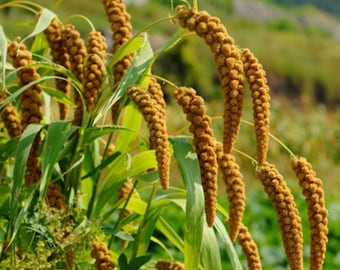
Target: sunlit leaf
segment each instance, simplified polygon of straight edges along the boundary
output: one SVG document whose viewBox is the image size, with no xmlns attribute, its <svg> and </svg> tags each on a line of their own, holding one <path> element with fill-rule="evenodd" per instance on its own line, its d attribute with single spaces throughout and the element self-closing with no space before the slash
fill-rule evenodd
<svg viewBox="0 0 340 270">
<path fill-rule="evenodd" d="M 46 8 L 44 8 L 40 14 L 39 18 L 33 31 L 27 36 L 21 40 L 21 43 L 23 43 L 28 39 L 40 33 L 45 30 L 56 15 L 55 13 Z"/>
<path fill-rule="evenodd" d="M 43 87 L 43 91 L 53 98 L 56 101 L 70 106 L 75 107 L 75 104 L 73 100 L 64 93 L 60 91 L 55 89 L 56 88 L 47 87 Z"/>
<path fill-rule="evenodd" d="M 177 161 L 187 192 L 186 216 L 185 220 L 184 239 L 184 256 L 185 268 L 191 270 L 195 270 L 199 269 L 199 265 L 201 253 L 203 235 L 204 213 L 204 196 L 201 184 L 200 171 L 198 162 L 192 146 L 187 137 L 170 137 L 169 139 L 173 146 L 174 150 L 174 155 Z M 208 269 L 214 269 L 213 267 Z"/>
<path fill-rule="evenodd" d="M 225 247 L 228 255 L 229 257 L 234 270 L 241 270 L 243 269 L 238 256 L 234 247 L 229 237 L 229 235 L 220 219 L 217 218 L 215 221 L 214 226 L 215 229 L 217 234 L 221 240 L 222 247 Z"/>
<path fill-rule="evenodd" d="M 0 62 L 1 76 L 0 83 L 4 85 L 5 81 L 6 73 L 5 75 L 6 69 L 6 65 L 7 47 L 7 39 L 3 30 L 3 28 L 0 24 L 0 57 L 1 61 Z M 1 85 L 1 89 L 4 89 L 3 85 L 2 87 Z"/>
<path fill-rule="evenodd" d="M 218 243 L 214 230 L 215 229 L 208 227 L 205 223 L 204 228 L 203 240 L 202 253 L 202 263 L 204 267 L 204 269 L 207 269 L 222 270 L 221 262 L 221 258 L 219 248 L 219 243 Z"/>
</svg>

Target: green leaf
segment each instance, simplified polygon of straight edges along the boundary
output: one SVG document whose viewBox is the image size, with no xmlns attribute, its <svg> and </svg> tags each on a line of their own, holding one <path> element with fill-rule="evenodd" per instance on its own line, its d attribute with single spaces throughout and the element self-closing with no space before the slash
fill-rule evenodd
<svg viewBox="0 0 340 270">
<path fill-rule="evenodd" d="M 201 253 L 203 235 L 204 215 L 204 196 L 201 184 L 200 171 L 199 166 L 195 152 L 187 137 L 170 137 L 169 139 L 173 146 L 174 150 L 174 155 L 177 161 L 187 192 L 186 216 L 184 234 L 184 256 L 185 268 L 188 270 L 195 270 L 199 269 L 199 264 Z M 210 270 L 215 268 L 206 268 Z"/>
<path fill-rule="evenodd" d="M 6 65 L 7 47 L 7 39 L 3 30 L 3 28 L 0 24 L 0 54 L 1 60 L 0 64 L 1 74 L 1 81 L 0 79 L 1 87 L 1 92 L 4 88 L 6 73 Z"/>
<path fill-rule="evenodd" d="M 167 240 L 168 240 L 178 248 L 180 252 L 184 253 L 184 242 L 180 236 L 178 234 L 169 224 L 163 217 L 160 217 L 156 225 L 158 230 L 165 236 Z"/>
<path fill-rule="evenodd" d="M 119 134 L 118 138 L 117 138 L 115 147 L 116 151 L 119 151 L 123 153 L 128 152 L 129 149 L 139 135 L 138 132 L 139 129 L 141 124 L 142 116 L 135 105 L 133 103 L 129 103 L 125 108 L 123 120 L 122 126 L 123 125 L 129 131 L 122 130 Z M 130 130 L 134 130 L 136 132 L 131 132 Z"/>
<path fill-rule="evenodd" d="M 70 106 L 75 107 L 75 104 L 71 98 L 69 97 L 64 93 L 60 91 L 55 89 L 56 88 L 47 87 L 43 87 L 43 91 L 50 96 L 56 101 Z"/>
<path fill-rule="evenodd" d="M 3 166 L 3 165 L 8 158 L 14 156 L 14 153 L 18 145 L 20 138 L 21 137 L 17 137 L 6 141 L 6 143 L 0 145 L 0 172 Z"/>
<path fill-rule="evenodd" d="M 11 192 L 10 205 L 11 210 L 10 215 L 12 221 L 17 221 L 11 223 L 11 231 L 14 237 L 16 232 L 19 227 L 20 221 L 24 213 L 20 216 L 18 213 L 19 202 L 18 202 L 20 190 L 23 184 L 25 170 L 27 161 L 32 144 L 36 136 L 44 126 L 40 124 L 32 124 L 27 127 L 21 136 L 17 149 L 16 153 L 16 157 L 13 170 L 13 184 Z"/>
<path fill-rule="evenodd" d="M 101 106 L 95 106 L 101 109 L 98 111 L 93 111 L 96 116 L 94 120 L 94 125 L 99 122 L 99 120 L 104 118 L 113 105 L 122 98 L 125 94 L 128 87 L 137 83 L 138 83 L 142 76 L 145 71 L 148 70 L 149 66 L 152 62 L 154 54 L 150 44 L 148 40 L 144 34 L 143 38 L 143 42 L 140 47 L 132 63 L 124 76 L 119 84 L 115 90 L 113 94 L 105 91 L 106 94 L 101 95 L 98 102 Z"/>
<path fill-rule="evenodd" d="M 45 54 L 43 53 L 49 48 L 48 43 L 45 37 L 44 33 L 41 32 L 35 36 L 33 43 L 31 47 L 31 51 L 33 56 L 33 60 L 36 61 L 37 61 L 41 60 L 41 56 Z"/>
<path fill-rule="evenodd" d="M 109 134 L 116 131 L 123 130 L 127 132 L 137 133 L 137 135 L 138 135 L 137 131 L 133 130 L 130 129 L 124 126 L 122 126 L 110 125 L 110 126 L 90 127 L 85 130 L 83 140 L 84 143 L 89 143 L 98 138 L 107 134 Z M 115 146 L 115 151 L 117 148 L 117 146 Z"/>
<path fill-rule="evenodd" d="M 51 178 L 54 167 L 60 157 L 59 155 L 64 145 L 74 130 L 74 128 L 71 128 L 71 121 L 57 121 L 52 123 L 48 126 L 46 138 L 43 148 L 41 156 L 42 164 L 42 174 L 40 182 L 40 199 L 44 199 L 47 189 L 47 181 Z"/>
<path fill-rule="evenodd" d="M 45 30 L 56 15 L 56 14 L 51 11 L 48 9 L 44 8 L 40 14 L 38 21 L 33 31 L 27 36 L 21 40 L 21 43 L 23 43 L 28 39 L 40 33 Z"/>
<path fill-rule="evenodd" d="M 234 270 L 241 270 L 243 269 L 236 251 L 229 237 L 229 235 L 225 228 L 225 227 L 219 218 L 218 218 L 215 220 L 214 227 L 216 230 L 217 235 L 219 236 L 222 241 L 222 246 L 225 247 L 232 264 Z"/>
<path fill-rule="evenodd" d="M 150 262 L 151 256 L 149 255 L 143 255 L 145 256 L 140 256 L 132 259 L 129 264 L 129 270 L 136 270 L 140 269 L 140 267 L 147 263 L 149 260 Z"/>
<path fill-rule="evenodd" d="M 202 263 L 204 267 L 204 269 L 207 269 L 222 270 L 221 262 L 221 258 L 219 248 L 219 246 L 214 230 L 205 224 L 204 227 L 203 241 L 202 252 Z"/>
<path fill-rule="evenodd" d="M 138 51 L 145 41 L 145 37 L 143 36 L 137 36 L 128 41 L 128 42 L 119 48 L 114 54 L 109 64 L 109 66 L 113 67 L 116 63 L 126 56 L 130 54 L 134 53 Z"/>
<path fill-rule="evenodd" d="M 126 270 L 130 269 L 127 267 L 129 266 L 126 255 L 124 254 L 126 253 L 121 253 L 121 254 L 118 259 L 118 263 L 121 270 Z"/>
</svg>

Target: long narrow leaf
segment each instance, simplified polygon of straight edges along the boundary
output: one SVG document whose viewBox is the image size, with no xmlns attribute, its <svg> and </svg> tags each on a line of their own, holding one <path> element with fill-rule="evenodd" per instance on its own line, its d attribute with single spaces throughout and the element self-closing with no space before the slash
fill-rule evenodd
<svg viewBox="0 0 340 270">
<path fill-rule="evenodd" d="M 204 212 L 204 197 L 203 190 L 201 185 L 200 172 L 199 166 L 195 152 L 187 137 L 171 137 L 170 140 L 174 148 L 174 155 L 177 161 L 187 192 L 186 218 L 185 221 L 184 250 L 184 256 L 185 268 L 188 270 L 195 270 L 199 269 L 199 264 L 200 260 L 203 236 Z M 214 269 L 213 267 L 208 269 Z"/>
<path fill-rule="evenodd" d="M 5 82 L 5 70 L 6 64 L 7 46 L 7 39 L 3 30 L 3 28 L 0 24 L 0 55 L 1 63 L 0 61 L 1 76 L 0 83 L 2 84 L 1 87 L 1 92 L 3 88 L 4 89 L 3 85 Z"/>
<path fill-rule="evenodd" d="M 13 222 L 16 218 L 17 212 L 19 205 L 18 198 L 19 192 L 23 184 L 25 170 L 27 161 L 32 144 L 36 136 L 44 126 L 40 124 L 34 124 L 28 126 L 25 130 L 20 139 L 18 147 L 16 153 L 16 157 L 13 170 L 13 183 L 11 195 L 10 205 L 11 209 L 10 216 Z M 12 231 L 13 233 L 13 226 Z M 14 223 L 11 224 L 14 225 Z"/>
<path fill-rule="evenodd" d="M 40 33 L 46 29 L 54 17 L 56 17 L 56 14 L 51 11 L 49 11 L 51 10 L 44 8 L 40 14 L 38 21 L 33 31 L 27 36 L 21 40 L 21 43 L 23 43 L 28 39 Z"/>
<path fill-rule="evenodd" d="M 209 228 L 205 223 L 204 228 L 204 233 L 202 251 L 202 263 L 204 267 L 204 269 L 207 269 L 222 270 L 221 259 L 218 242 L 213 228 Z"/>
<path fill-rule="evenodd" d="M 227 253 L 229 257 L 234 270 L 241 270 L 243 269 L 238 256 L 234 247 L 229 237 L 229 235 L 220 219 L 217 218 L 214 224 L 214 228 L 216 229 L 216 232 L 219 237 L 222 241 L 222 245 L 226 248 Z"/>
<path fill-rule="evenodd" d="M 71 128 L 71 123 L 68 121 L 58 121 L 51 123 L 48 127 L 46 139 L 42 152 L 41 156 L 42 162 L 42 174 L 40 184 L 40 199 L 44 198 L 47 188 L 47 182 L 51 177 L 54 167 L 57 162 L 59 157 L 59 153 L 60 153 L 65 143 L 68 139 L 72 133 L 74 129 Z"/>
</svg>

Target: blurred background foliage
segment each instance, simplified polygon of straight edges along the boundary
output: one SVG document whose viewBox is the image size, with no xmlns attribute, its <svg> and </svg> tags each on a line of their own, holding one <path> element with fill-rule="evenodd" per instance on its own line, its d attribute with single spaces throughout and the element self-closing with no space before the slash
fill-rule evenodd
<svg viewBox="0 0 340 270">
<path fill-rule="evenodd" d="M 308 157 L 320 177 L 324 182 L 330 217 L 328 252 L 324 269 L 336 269 L 340 264 L 340 236 L 339 229 L 340 203 L 337 196 L 340 189 L 340 184 L 337 180 L 340 173 L 340 80 L 339 72 L 340 58 L 340 20 L 340 1 L 294 0 L 235 1 L 229 0 L 209 0 L 199 1 L 199 7 L 221 18 L 238 46 L 250 48 L 263 64 L 267 74 L 272 96 L 271 132 L 296 153 Z M 217 135 L 221 125 L 220 116 L 222 111 L 220 87 L 211 54 L 202 41 L 192 35 L 187 35 L 184 40 L 155 63 L 153 73 L 164 77 L 178 85 L 188 85 L 193 87 L 209 101 L 207 105 L 209 114 L 216 118 L 213 123 Z M 274 219 L 275 214 L 259 183 L 255 179 L 252 165 L 241 153 L 238 157 L 248 187 L 247 208 L 245 220 L 258 243 L 264 264 L 264 269 L 285 269 L 282 246 L 276 243 L 279 229 Z M 75 13 L 81 14 L 89 18 L 99 30 L 107 33 L 109 27 L 101 5 L 92 0 L 52 1 L 37 0 L 37 2 L 55 11 L 62 20 Z M 132 16 L 132 23 L 136 31 L 159 18 L 171 16 L 173 6 L 183 2 L 179 0 L 162 0 L 142 1 L 130 0 L 128 9 Z M 31 15 L 17 9 L 0 11 L 0 22 L 11 39 L 30 31 L 26 23 L 13 24 L 18 21 L 27 22 Z M 294 177 L 289 168 L 289 160 L 284 149 L 273 139 L 270 148 L 269 159 L 274 160 L 292 188 L 297 198 L 298 205 L 303 205 L 303 200 Z M 167 22 L 152 27 L 148 32 L 153 47 L 157 49 L 178 29 Z M 241 151 L 253 157 L 255 150 L 251 125 L 243 124 L 236 146 Z M 173 100 L 169 99 L 168 113 L 170 132 L 174 133 L 183 127 L 183 118 L 176 117 L 178 108 L 171 106 Z M 89 32 L 89 26 L 81 19 L 75 19 L 71 22 L 76 25 L 80 31 Z M 252 121 L 250 104 L 245 104 L 244 120 Z M 306 225 L 306 209 L 302 209 L 301 214 Z M 254 9 L 254 2 L 259 9 Z M 265 13 L 255 13 L 259 10 Z"/>
</svg>

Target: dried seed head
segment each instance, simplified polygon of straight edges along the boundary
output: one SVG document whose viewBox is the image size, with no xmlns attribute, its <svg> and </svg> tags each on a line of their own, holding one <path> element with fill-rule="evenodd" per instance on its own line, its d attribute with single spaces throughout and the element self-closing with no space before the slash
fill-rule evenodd
<svg viewBox="0 0 340 270">
<path fill-rule="evenodd" d="M 87 51 L 89 55 L 86 65 L 84 80 L 83 89 L 83 94 L 88 112 L 91 112 L 97 100 L 101 85 L 102 81 L 102 77 L 105 69 L 103 65 L 106 60 L 106 45 L 105 38 L 100 32 L 92 31 L 89 35 Z"/>
<path fill-rule="evenodd" d="M 58 22 L 56 19 L 53 19 L 50 24 L 45 30 L 44 33 L 48 42 L 53 62 L 66 68 L 67 69 L 71 69 L 71 65 L 70 63 L 68 54 L 66 52 L 64 45 L 64 41 L 62 38 L 61 30 L 62 26 Z M 63 79 L 56 79 L 56 89 L 62 92 L 69 97 L 71 85 L 71 80 L 67 77 L 61 73 L 55 71 L 55 75 Z M 63 103 L 59 103 L 59 109 L 60 119 L 65 119 L 68 111 L 68 105 Z"/>
<path fill-rule="evenodd" d="M 73 75 L 77 78 L 80 83 L 84 84 L 84 73 L 83 75 L 84 60 L 87 55 L 87 52 L 84 41 L 81 37 L 79 31 L 72 25 L 66 25 L 62 30 L 61 35 L 62 33 L 62 38 L 64 47 L 66 52 L 69 56 L 69 60 L 71 64 L 70 68 Z M 74 113 L 73 125 L 80 125 L 82 121 L 83 109 L 82 105 L 82 101 L 78 91 L 74 91 L 74 96 L 76 107 Z"/>
<path fill-rule="evenodd" d="M 66 206 L 65 201 L 65 196 L 62 194 L 60 186 L 56 184 L 49 184 L 48 187 L 46 195 L 46 199 L 48 204 L 52 207 L 57 209 L 61 209 L 65 207 Z"/>
<path fill-rule="evenodd" d="M 213 136 L 213 132 L 210 126 L 211 118 L 205 114 L 206 109 L 204 101 L 201 97 L 197 95 L 194 89 L 185 87 L 181 87 L 176 90 L 175 94 L 178 104 L 182 106 L 183 110 L 187 117 L 187 120 L 191 122 L 190 131 L 194 136 L 193 143 L 197 154 L 200 167 L 201 178 L 205 199 L 205 212 L 208 226 L 213 226 L 216 214 L 217 190 L 217 172 L 218 168 L 217 163 L 217 159 L 215 151 L 215 140 Z"/>
<path fill-rule="evenodd" d="M 261 270 L 262 266 L 260 257 L 257 246 L 250 233 L 247 227 L 241 223 L 240 226 L 238 236 L 238 242 L 242 248 L 244 254 L 245 254 L 247 261 L 248 269 L 257 270 Z"/>
<path fill-rule="evenodd" d="M 8 104 L 3 110 L 1 115 L 1 119 L 4 123 L 4 125 L 10 137 L 13 138 L 17 136 L 21 135 L 22 131 L 21 121 L 20 116 L 16 110 L 16 109 L 12 104 Z M 1 97 L 0 100 L 1 102 Z"/>
<path fill-rule="evenodd" d="M 181 5 L 176 7 L 177 17 L 181 26 L 197 33 L 198 36 L 202 37 L 211 50 L 214 54 L 220 81 L 221 81 L 222 88 L 224 99 L 224 113 L 223 117 L 224 121 L 224 126 L 223 145 L 225 153 L 230 153 L 239 130 L 243 108 L 244 90 L 243 67 L 239 51 L 235 45 L 233 40 L 228 34 L 226 29 L 218 18 L 210 16 L 207 12 L 188 9 L 184 6 Z"/>
<path fill-rule="evenodd" d="M 218 165 L 223 174 L 223 178 L 226 188 L 229 204 L 229 217 L 228 221 L 229 227 L 229 233 L 230 237 L 233 242 L 236 240 L 241 224 L 245 208 L 245 186 L 243 180 L 243 175 L 241 174 L 239 166 L 236 162 L 235 157 L 231 154 L 226 154 L 223 152 L 223 148 L 222 144 L 218 143 L 216 148 Z"/>
<path fill-rule="evenodd" d="M 165 115 L 161 112 L 158 104 L 147 91 L 140 87 L 136 86 L 128 88 L 127 94 L 130 98 L 137 106 L 143 115 L 146 122 L 147 122 L 150 133 L 149 142 L 150 140 L 150 146 L 154 147 L 156 153 L 156 157 L 158 164 L 158 170 L 159 172 L 161 185 L 164 190 L 168 189 L 169 183 L 169 175 L 170 155 L 169 151 L 168 136 Z"/>
<path fill-rule="evenodd" d="M 111 256 L 108 249 L 107 248 L 105 243 L 99 242 L 93 242 L 92 244 L 91 257 L 95 259 L 95 265 L 96 269 L 101 270 L 114 270 L 115 266 L 111 258 Z"/>
<path fill-rule="evenodd" d="M 265 190 L 270 198 L 276 212 L 281 232 L 282 239 L 290 268 L 296 270 L 303 270 L 303 241 L 301 219 L 292 194 L 283 178 L 279 173 L 275 166 L 266 162 L 258 168 L 258 176 L 264 186 Z"/>
<path fill-rule="evenodd" d="M 253 101 L 253 111 L 254 123 L 257 145 L 257 160 L 260 165 L 266 161 L 266 158 L 269 140 L 269 129 L 270 107 L 270 101 L 269 88 L 267 84 L 266 74 L 258 60 L 252 53 L 249 49 L 242 49 L 242 60 L 244 68 L 245 74 L 246 74 L 251 92 L 251 96 Z"/>
<path fill-rule="evenodd" d="M 324 193 L 321 179 L 318 178 L 310 163 L 304 157 L 292 157 L 291 161 L 291 165 L 298 179 L 308 206 L 308 214 L 310 234 L 310 269 L 315 270 L 323 269 L 323 265 L 325 257 L 328 231 L 328 212 L 325 204 Z"/>
<path fill-rule="evenodd" d="M 173 260 L 158 260 L 155 265 L 155 269 L 160 270 L 184 270 L 185 268 L 184 264 L 181 263 Z"/>
</svg>

